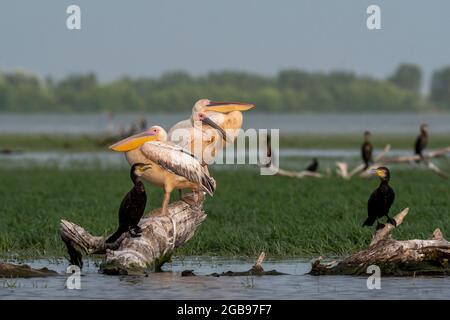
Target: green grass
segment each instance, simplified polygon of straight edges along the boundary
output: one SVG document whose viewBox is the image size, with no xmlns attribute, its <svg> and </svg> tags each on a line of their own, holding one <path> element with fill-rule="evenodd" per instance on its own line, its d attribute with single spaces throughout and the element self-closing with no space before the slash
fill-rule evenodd
<svg viewBox="0 0 450 320">
<path fill-rule="evenodd" d="M 357 134 L 303 134 L 299 135 L 286 135 L 280 137 L 280 147 L 287 148 L 321 149 L 348 148 L 359 148 L 362 142 L 362 136 Z M 373 134 L 371 140 L 375 147 L 382 149 L 385 145 L 390 144 L 392 149 L 413 149 L 416 136 L 409 134 Z M 428 148 L 432 149 L 445 147 L 450 145 L 450 138 L 448 134 L 433 134 L 430 136 Z"/>
<path fill-rule="evenodd" d="M 29 134 L 2 134 L 0 137 L 0 150 L 8 149 L 16 151 L 103 151 L 107 150 L 107 146 L 114 142 L 117 139 L 106 139 L 100 136 L 78 135 L 59 135 L 39 134 L 35 135 Z M 280 138 L 280 147 L 287 148 L 321 149 L 348 148 L 359 148 L 362 142 L 362 137 L 358 134 L 296 134 L 294 135 L 282 135 Z M 393 149 L 412 149 L 416 135 L 392 134 L 374 134 L 372 138 L 373 145 L 378 148 L 382 148 L 389 143 Z M 437 148 L 450 145 L 450 139 L 448 135 L 442 134 L 434 134 L 430 137 L 429 148 Z"/>
<path fill-rule="evenodd" d="M 61 135 L 39 134 L 0 134 L 0 150 L 8 149 L 14 151 L 49 151 L 53 150 L 62 151 L 86 151 L 107 150 L 106 145 L 102 146 L 99 142 L 101 138 L 87 135 Z"/>
<path fill-rule="evenodd" d="M 298 256 L 308 257 L 321 255 L 341 256 L 365 247 L 370 240 L 372 230 L 360 226 L 366 216 L 366 203 L 371 191 L 378 185 L 376 180 L 353 179 L 347 182 L 337 178 L 299 180 L 276 176 L 260 176 L 257 170 L 217 170 L 212 172 L 218 185 L 214 198 L 208 198 L 205 207 L 208 216 L 194 237 L 183 247 L 177 250 L 177 255 L 240 255 L 256 256 L 262 250 L 275 257 Z M 66 170 L 32 167 L 27 169 L 0 169 L 0 254 L 6 255 L 15 253 L 39 256 L 54 256 L 63 255 L 65 250 L 58 235 L 59 219 L 64 218 L 81 225 L 94 234 L 101 235 L 113 231 L 116 225 L 118 207 L 123 196 L 131 186 L 125 169 L 89 170 L 80 169 Z M 394 168 L 392 181 L 397 197 L 391 213 L 396 213 L 408 205 L 411 210 L 406 220 L 393 235 L 398 238 L 427 238 L 437 226 L 445 233 L 450 233 L 450 181 L 442 179 L 425 170 L 402 170 Z M 148 209 L 160 206 L 161 191 L 152 186 L 146 186 L 150 195 Z M 173 198 L 178 198 L 175 192 Z"/>
</svg>

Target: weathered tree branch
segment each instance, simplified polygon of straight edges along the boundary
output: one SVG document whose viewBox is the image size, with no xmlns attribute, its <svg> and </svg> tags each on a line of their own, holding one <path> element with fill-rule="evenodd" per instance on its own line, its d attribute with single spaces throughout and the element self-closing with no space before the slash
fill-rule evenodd
<svg viewBox="0 0 450 320">
<path fill-rule="evenodd" d="M 277 175 L 295 178 L 301 179 L 307 177 L 322 178 L 323 176 L 321 173 L 308 171 L 304 170 L 305 171 L 291 171 L 279 168 L 278 167 L 278 171 L 276 173 Z"/>
<path fill-rule="evenodd" d="M 444 172 L 440 169 L 431 160 L 431 159 L 444 156 L 445 154 L 450 153 L 450 147 L 443 148 L 424 154 L 424 157 L 422 158 L 418 155 L 405 156 L 393 157 L 385 157 L 390 150 L 390 145 L 387 145 L 383 151 L 374 159 L 374 163 L 365 170 L 364 169 L 364 164 L 357 165 L 349 174 L 348 169 L 348 164 L 344 162 L 336 162 L 338 176 L 339 176 L 345 179 L 350 179 L 354 175 L 359 173 L 361 177 L 368 177 L 372 169 L 382 166 L 385 166 L 391 164 L 398 164 L 403 163 L 410 164 L 414 164 L 418 161 L 422 161 L 426 163 L 427 167 L 435 173 L 444 178 L 449 178 L 448 174 Z"/>
<path fill-rule="evenodd" d="M 153 269 L 158 270 L 164 262 L 168 261 L 173 251 L 190 239 L 206 216 L 200 204 L 196 205 L 190 205 L 183 201 L 178 201 L 169 205 L 169 216 L 157 216 L 161 209 L 155 209 L 140 221 L 139 225 L 142 229 L 142 235 L 138 237 L 131 237 L 129 233 L 125 233 L 114 243 L 108 244 L 104 241 L 109 237 L 94 236 L 80 226 L 62 219 L 60 226 L 60 234 L 63 241 L 67 244 L 71 258 L 83 254 L 105 254 L 105 259 L 100 271 L 107 274 L 118 274 L 143 273 L 147 269 Z"/>
<path fill-rule="evenodd" d="M 395 240 L 389 234 L 395 227 L 387 222 L 383 229 L 377 230 L 368 248 L 346 258 L 340 262 L 321 263 L 321 257 L 313 262 L 310 274 L 315 275 L 366 275 L 368 266 L 375 265 L 380 267 L 382 275 L 402 276 L 419 275 L 450 275 L 449 261 L 450 257 L 450 242 L 444 239 L 440 230 L 436 228 L 430 240 Z M 401 224 L 408 213 L 410 209 L 406 208 L 394 217 L 397 223 L 397 227 Z"/>
</svg>

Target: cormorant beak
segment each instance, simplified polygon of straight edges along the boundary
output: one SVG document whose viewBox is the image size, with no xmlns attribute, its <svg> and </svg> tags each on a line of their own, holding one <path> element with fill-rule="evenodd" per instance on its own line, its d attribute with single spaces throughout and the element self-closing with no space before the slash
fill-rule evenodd
<svg viewBox="0 0 450 320">
<path fill-rule="evenodd" d="M 143 172 L 149 169 L 151 169 L 152 166 L 149 164 L 145 164 L 147 165 L 142 166 L 142 168 L 141 168 Z"/>
<path fill-rule="evenodd" d="M 371 171 L 379 177 L 382 178 L 384 178 L 386 175 L 384 171 L 377 168 L 378 169 L 374 169 Z"/>
<path fill-rule="evenodd" d="M 137 134 L 124 139 L 110 146 L 109 148 L 115 151 L 121 152 L 125 152 L 136 149 L 146 142 L 149 141 L 156 140 L 156 135 L 152 132 L 144 131 L 146 132 L 139 133 Z"/>
<path fill-rule="evenodd" d="M 135 171 L 135 175 L 138 176 L 142 176 L 146 170 L 150 169 L 151 167 L 151 165 L 149 164 L 144 164 L 144 165 L 137 167 Z"/>
<path fill-rule="evenodd" d="M 223 139 L 224 140 L 231 143 L 231 142 L 226 133 L 224 129 L 222 128 L 211 119 L 212 118 L 206 117 L 204 117 L 200 120 L 204 123 L 210 126 L 218 131 L 221 135 Z"/>
<path fill-rule="evenodd" d="M 234 111 L 246 111 L 251 109 L 255 107 L 255 105 L 253 104 L 237 102 L 211 102 L 205 106 L 208 108 L 204 110 L 207 111 L 213 111 L 221 113 L 228 113 Z"/>
</svg>

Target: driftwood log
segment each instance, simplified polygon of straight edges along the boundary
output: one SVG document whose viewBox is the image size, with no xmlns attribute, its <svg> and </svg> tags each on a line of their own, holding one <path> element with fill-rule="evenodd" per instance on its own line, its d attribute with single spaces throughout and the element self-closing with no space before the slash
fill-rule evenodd
<svg viewBox="0 0 450 320">
<path fill-rule="evenodd" d="M 339 176 L 345 179 L 349 179 L 358 174 L 362 177 L 368 177 L 370 174 L 372 169 L 382 166 L 393 164 L 411 164 L 415 165 L 419 161 L 423 163 L 432 171 L 443 178 L 449 178 L 448 174 L 443 171 L 434 163 L 430 160 L 444 156 L 448 153 L 450 153 L 450 146 L 426 153 L 422 158 L 418 155 L 391 157 L 387 157 L 387 155 L 390 150 L 390 145 L 387 145 L 381 153 L 374 158 L 374 163 L 365 170 L 364 169 L 364 163 L 357 166 L 349 172 L 347 163 L 343 162 L 336 162 L 337 169 L 336 171 Z"/>
<path fill-rule="evenodd" d="M 315 260 L 312 264 L 312 268 L 309 274 L 314 275 L 367 275 L 367 270 L 369 266 L 374 265 L 380 268 L 382 276 L 404 276 L 427 275 L 450 275 L 450 268 L 449 264 L 450 254 L 450 242 L 445 240 L 440 230 L 436 229 L 429 240 L 396 240 L 391 237 L 390 232 L 394 229 L 393 225 L 387 223 L 384 227 L 376 231 L 368 248 L 355 254 L 350 256 L 339 262 L 334 261 L 326 263 L 321 262 L 322 258 Z M 394 217 L 397 223 L 397 227 L 401 224 L 408 213 L 410 209 L 406 208 Z"/>
<path fill-rule="evenodd" d="M 262 266 L 262 264 L 265 258 L 265 252 L 262 252 L 255 263 L 252 268 L 246 271 L 237 271 L 239 272 L 232 271 L 228 271 L 220 273 L 213 273 L 207 276 L 217 277 L 224 276 L 264 276 L 269 275 L 273 276 L 282 275 L 287 275 L 284 273 L 282 273 L 275 270 L 265 271 Z M 184 270 L 181 274 L 182 277 L 189 277 L 196 276 L 193 270 Z"/>
<path fill-rule="evenodd" d="M 276 172 L 276 175 L 284 176 L 294 178 L 300 179 L 308 177 L 317 178 L 322 178 L 323 176 L 321 173 L 317 172 L 313 172 L 305 170 L 301 171 L 292 171 L 279 168 L 275 167 L 271 167 L 271 170 L 275 170 L 273 171 Z"/>
<path fill-rule="evenodd" d="M 265 258 L 265 252 L 262 252 L 255 263 L 252 267 L 252 268 L 246 271 L 236 272 L 232 271 L 228 271 L 220 273 L 214 273 L 209 276 L 211 276 L 215 277 L 226 276 L 263 276 L 272 275 L 270 276 L 287 275 L 284 273 L 279 272 L 275 270 L 273 270 L 265 271 L 262 266 L 262 264 Z"/>
<path fill-rule="evenodd" d="M 114 243 L 104 243 L 108 237 L 94 236 L 80 226 L 65 220 L 61 220 L 60 227 L 60 234 L 62 239 L 68 247 L 71 263 L 82 266 L 81 254 L 104 254 L 105 258 L 100 267 L 101 272 L 107 274 L 142 274 L 149 270 L 159 270 L 163 263 L 168 262 L 174 250 L 182 245 L 192 237 L 199 226 L 206 217 L 201 204 L 189 204 L 184 201 L 178 201 L 169 205 L 169 216 L 159 216 L 160 208 L 154 210 L 144 217 L 139 224 L 143 231 L 141 237 L 131 237 L 129 233 L 125 233 Z M 189 198 L 194 203 L 191 196 L 185 196 Z"/>
<path fill-rule="evenodd" d="M 21 278 L 44 277 L 54 276 L 58 275 L 58 273 L 47 268 L 46 267 L 38 269 L 32 268 L 28 265 L 24 264 L 20 264 L 0 263 L 0 278 Z"/>
</svg>

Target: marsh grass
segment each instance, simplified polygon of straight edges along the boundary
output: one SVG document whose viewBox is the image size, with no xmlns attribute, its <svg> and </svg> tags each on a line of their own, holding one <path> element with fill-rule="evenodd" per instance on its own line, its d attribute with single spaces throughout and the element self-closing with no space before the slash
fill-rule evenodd
<svg viewBox="0 0 450 320">
<path fill-rule="evenodd" d="M 255 168 L 232 170 L 212 170 L 217 183 L 217 188 L 214 198 L 208 198 L 204 206 L 208 217 L 187 245 L 177 250 L 177 255 L 201 255 L 256 256 L 263 250 L 273 257 L 303 256 L 308 257 L 321 255 L 340 256 L 348 254 L 366 246 L 370 240 L 372 229 L 360 227 L 366 216 L 366 202 L 371 192 L 379 183 L 374 179 L 353 179 L 347 182 L 337 178 L 297 180 L 278 176 L 261 176 Z M 54 168 L 32 167 L 13 169 L 0 169 L 0 255 L 61 256 L 66 253 L 58 234 L 59 219 L 65 218 L 81 225 L 94 234 L 101 235 L 114 231 L 117 221 L 117 211 L 122 198 L 131 186 L 126 169 L 76 169 L 62 170 Z M 427 238 L 437 226 L 446 234 L 450 234 L 450 181 L 440 178 L 425 170 L 404 170 L 393 168 L 392 181 L 397 197 L 391 212 L 393 215 L 408 206 L 411 210 L 406 220 L 393 234 L 396 238 Z M 162 193 L 155 187 L 147 185 L 149 196 L 148 210 L 160 206 Z M 175 191 L 171 200 L 175 200 L 179 197 Z"/>
</svg>

